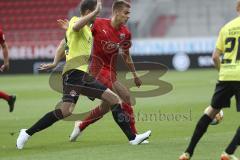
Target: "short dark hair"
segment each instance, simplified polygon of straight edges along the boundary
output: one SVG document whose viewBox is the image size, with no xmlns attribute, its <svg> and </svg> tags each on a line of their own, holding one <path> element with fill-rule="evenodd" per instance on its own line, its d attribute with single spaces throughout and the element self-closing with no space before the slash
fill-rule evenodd
<svg viewBox="0 0 240 160">
<path fill-rule="evenodd" d="M 95 8 L 97 4 L 97 0 L 84 0 L 81 2 L 80 9 L 80 13 L 83 14 L 88 10 L 93 11 Z"/>
<path fill-rule="evenodd" d="M 112 8 L 113 11 L 121 9 L 124 7 L 126 7 L 130 8 L 131 6 L 129 2 L 125 0 L 114 0 Z"/>
</svg>

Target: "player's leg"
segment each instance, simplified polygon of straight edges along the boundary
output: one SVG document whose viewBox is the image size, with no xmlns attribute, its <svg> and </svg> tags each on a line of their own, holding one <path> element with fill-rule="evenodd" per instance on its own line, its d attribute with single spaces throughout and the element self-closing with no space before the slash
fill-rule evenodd
<svg viewBox="0 0 240 160">
<path fill-rule="evenodd" d="M 137 132 L 135 124 L 135 118 L 132 105 L 131 104 L 131 99 L 129 90 L 123 85 L 118 81 L 115 81 L 113 84 L 113 91 L 119 95 L 123 102 L 123 105 L 122 106 L 124 110 L 127 114 L 129 117 L 131 128 L 133 133 L 137 134 Z"/>
<path fill-rule="evenodd" d="M 8 95 L 7 93 L 0 91 L 0 98 L 1 98 L 7 101 L 9 106 L 9 112 L 12 112 L 14 109 L 14 105 L 16 100 L 16 96 L 14 95 Z"/>
<path fill-rule="evenodd" d="M 91 112 L 92 113 L 90 117 L 88 117 L 85 119 L 81 121 L 77 121 L 75 124 L 74 130 L 78 130 L 82 132 L 86 127 L 93 123 L 102 118 L 105 113 L 110 110 L 110 104 L 107 103 L 102 101 L 101 105 L 98 106 L 94 108 Z M 91 72 L 92 75 L 96 75 L 96 79 L 102 84 L 107 87 L 107 88 L 112 89 L 112 84 L 110 76 L 110 74 L 109 70 L 107 70 L 103 69 L 99 71 L 100 70 L 95 70 L 94 68 L 90 68 L 92 69 Z M 75 136 L 71 136 L 76 134 L 71 134 L 70 139 L 70 141 L 74 141 L 77 139 L 73 139 L 71 138 Z M 75 127 L 79 126 L 79 129 Z M 74 131 L 72 132 L 74 133 Z"/>
<path fill-rule="evenodd" d="M 138 137 L 137 132 L 135 126 L 135 119 L 132 107 L 131 108 L 130 94 L 128 90 L 128 89 L 115 79 L 116 76 L 112 75 L 110 75 L 111 79 L 110 84 L 107 85 L 110 86 L 111 86 L 113 91 L 118 94 L 123 101 L 122 106 L 122 107 L 124 111 L 125 115 L 122 115 L 121 118 L 122 119 L 128 122 L 130 125 L 132 133 L 136 134 Z M 135 141 L 130 141 L 130 144 L 135 145 L 139 143 L 133 142 Z M 120 116 L 116 117 L 118 115 L 113 114 L 114 119 L 119 118 L 119 117 Z M 140 143 L 146 143 L 144 144 L 150 143 L 146 140 L 145 140 Z M 146 134 L 151 133 L 151 131 L 147 131 Z M 124 132 L 124 129 L 121 130 Z"/>
<path fill-rule="evenodd" d="M 5 100 L 8 101 L 10 100 L 10 95 L 4 92 L 0 91 L 0 98 Z"/>
<path fill-rule="evenodd" d="M 103 117 L 103 115 L 104 115 L 108 112 L 110 111 L 110 105 L 106 102 L 102 101 L 102 102 L 99 106 L 95 107 L 92 111 L 91 109 L 91 114 L 82 121 L 81 122 L 79 126 L 82 132 L 88 125 L 89 125 L 94 123 Z"/>
<path fill-rule="evenodd" d="M 111 106 L 113 116 L 115 121 L 127 137 L 129 141 L 129 143 L 133 145 L 137 145 L 141 143 L 145 140 L 149 138 L 151 134 L 151 131 L 148 131 L 142 134 L 139 134 L 137 135 L 132 132 L 129 122 L 126 117 L 126 115 L 124 111 L 122 110 L 121 105 L 121 99 L 114 93 L 109 89 L 107 89 L 106 92 L 104 92 L 102 96 L 102 100 L 104 100 L 108 102 L 112 107 Z M 117 104 L 114 103 L 118 102 L 117 103 Z"/>
<path fill-rule="evenodd" d="M 73 110 L 75 106 L 75 103 L 69 102 L 62 102 L 62 103 L 61 107 L 48 113 L 36 123 L 31 127 L 27 130 L 26 129 L 26 133 L 31 136 L 37 132 L 38 132 L 47 128 L 56 122 L 64 118 L 69 117 L 72 113 Z"/>
<path fill-rule="evenodd" d="M 207 130 L 208 127 L 211 122 L 214 118 L 217 113 L 221 110 L 212 108 L 212 106 L 209 106 L 207 112 L 201 117 L 196 126 L 193 134 L 189 144 L 185 152 L 180 156 L 179 160 L 189 160 L 192 156 L 195 148 L 201 138 Z"/>
<path fill-rule="evenodd" d="M 61 107 L 50 112 L 46 114 L 40 119 L 32 126 L 28 129 L 23 129 L 21 130 L 17 140 L 17 144 L 16 145 L 18 149 L 23 149 L 24 145 L 29 138 L 36 133 L 41 131 L 49 127 L 54 124 L 54 123 L 71 115 L 75 104 L 70 102 L 62 102 L 62 103 Z"/>
<path fill-rule="evenodd" d="M 64 79 L 64 83 L 69 87 L 65 87 L 65 91 L 66 95 L 67 93 L 74 96 L 75 95 L 79 93 L 88 97 L 97 98 L 102 100 L 108 103 L 109 104 L 113 114 L 116 115 L 115 118 L 116 123 L 118 124 L 120 128 L 124 129 L 126 136 L 131 140 L 135 138 L 135 134 L 132 133 L 131 130 L 129 123 L 118 118 L 119 116 L 124 114 L 124 112 L 121 107 L 121 101 L 119 97 L 109 89 L 97 81 L 96 82 L 95 78 L 86 73 L 81 71 L 74 70 L 68 72 Z M 106 109 L 109 109 L 108 105 Z M 72 79 L 69 77 L 73 77 Z"/>
<path fill-rule="evenodd" d="M 234 154 L 234 153 L 239 145 L 240 145 L 240 126 L 237 130 L 235 135 L 232 140 L 228 146 L 225 150 L 225 151 L 221 156 L 221 160 L 239 160 Z"/>
<path fill-rule="evenodd" d="M 135 140 L 137 141 L 133 141 L 133 144 L 135 144 L 135 142 L 138 144 L 149 137 L 151 133 L 151 131 L 144 133 L 146 134 L 138 135 L 136 136 L 133 132 L 132 134 L 131 128 L 129 122 L 122 119 L 121 119 L 125 114 L 121 106 L 121 100 L 118 95 L 97 81 L 91 76 L 87 74 L 84 77 L 84 86 L 81 87 L 81 94 L 85 95 L 89 97 L 92 97 L 100 99 L 110 105 L 104 105 L 100 106 L 105 110 L 109 110 L 109 106 L 112 112 L 115 121 L 122 130 L 127 137 L 128 137 L 129 141 Z"/>
<path fill-rule="evenodd" d="M 106 102 L 111 106 L 111 110 L 115 121 L 118 125 L 123 131 L 126 136 L 128 137 L 129 141 L 134 140 L 136 136 L 135 135 L 131 130 L 131 128 L 129 122 L 124 119 L 120 118 L 126 115 L 123 110 L 121 106 L 121 100 L 118 96 L 118 95 L 113 92 L 109 89 L 107 89 L 102 95 L 101 99 Z"/>
<path fill-rule="evenodd" d="M 224 152 L 221 156 L 221 160 L 238 160 L 238 159 L 234 154 L 237 148 L 240 144 L 240 127 L 239 127 L 236 132 L 236 133 L 233 138 L 229 145 L 227 147 Z M 239 113 L 240 109 L 240 82 L 234 82 L 233 84 L 234 92 L 237 106 L 237 110 Z"/>
<path fill-rule="evenodd" d="M 28 129 L 22 129 L 18 137 L 16 145 L 18 149 L 23 149 L 24 145 L 29 138 L 36 133 L 45 129 L 49 127 L 56 122 L 71 115 L 79 96 L 79 93 L 74 90 L 74 89 L 79 82 L 81 82 L 81 74 L 79 77 L 79 74 L 74 72 L 74 70 L 63 75 L 63 95 L 62 102 L 58 103 L 58 108 L 46 114 L 40 119 L 32 126 Z"/>
<path fill-rule="evenodd" d="M 215 117 L 216 114 L 219 113 L 220 109 L 224 106 L 225 107 L 230 107 L 230 100 L 233 95 L 233 92 L 228 83 L 225 83 L 219 82 L 216 86 L 215 92 L 212 98 L 211 106 L 209 107 L 207 111 L 200 119 L 197 124 L 191 139 L 189 144 L 187 148 L 183 154 L 179 157 L 179 160 L 189 160 L 192 156 L 194 152 L 196 146 L 201 138 L 207 130 L 208 127 L 211 122 Z"/>
<path fill-rule="evenodd" d="M 89 116 L 87 116 L 84 120 L 80 121 L 80 120 L 75 122 L 75 124 L 72 132 L 69 138 L 70 138 L 70 141 L 73 142 L 77 140 L 78 136 L 82 133 L 84 129 L 88 127 L 89 125 L 94 123 L 102 118 L 104 115 L 105 114 L 110 111 L 110 105 L 106 102 L 102 101 L 102 102 L 99 106 L 95 107 L 92 111 L 91 109 Z"/>
<path fill-rule="evenodd" d="M 128 116 L 130 121 L 130 125 L 133 133 L 137 133 L 135 126 L 135 122 L 134 117 L 133 110 L 131 106 L 130 98 L 130 94 L 126 87 L 116 81 L 116 74 L 112 72 L 108 69 L 103 69 L 101 70 L 100 70 L 97 76 L 97 79 L 105 86 L 111 89 L 117 94 L 118 94 L 123 101 L 122 107 Z M 90 121 L 87 119 L 81 122 L 77 122 L 76 125 L 80 124 L 80 130 L 82 130 L 92 123 L 96 121 Z M 98 110 L 95 112 L 93 112 L 93 116 L 91 118 L 95 115 L 95 117 L 94 119 L 98 120 L 100 117 L 98 113 L 102 113 L 101 112 L 97 112 Z M 108 104 L 103 104 L 106 105 Z"/>
<path fill-rule="evenodd" d="M 99 107 L 97 107 L 91 111 L 90 112 L 91 114 L 86 118 L 82 121 L 76 121 L 75 124 L 74 128 L 70 136 L 70 141 L 73 142 L 74 142 L 86 127 L 91 124 L 96 122 L 98 120 L 103 117 L 103 115 L 109 111 L 111 106 L 110 104 L 104 101 L 103 101 Z M 146 141 L 142 139 L 146 139 L 150 136 L 151 132 L 152 131 L 148 131 L 144 133 L 136 136 L 134 140 L 129 140 L 129 142 L 130 144 L 134 145 L 141 144 L 139 143 Z M 115 117 L 115 119 L 124 120 L 128 119 L 126 116 L 124 111 L 124 114 L 113 114 L 113 117 Z M 118 124 L 119 126 L 128 138 L 129 139 L 128 132 L 129 129 L 124 127 L 119 124 Z M 88 119 L 90 120 L 85 120 Z M 113 111 L 112 113 L 114 113 Z M 127 122 L 129 122 L 128 120 Z"/>
<path fill-rule="evenodd" d="M 123 118 L 130 123 L 131 130 L 135 135 L 136 133 L 136 131 L 134 117 L 132 108 L 130 104 L 130 95 L 128 91 L 124 86 L 119 83 L 118 87 L 116 82 L 116 88 L 117 88 L 115 91 L 116 94 L 117 92 L 116 90 L 120 90 L 121 91 L 117 91 L 122 93 L 119 94 L 121 94 L 125 102 L 128 102 L 122 104 L 122 108 L 125 108 L 124 113 L 126 113 L 128 114 L 120 117 Z M 106 86 L 111 89 L 113 89 L 113 85 L 116 81 L 116 74 L 112 72 L 108 69 L 102 69 L 99 73 L 97 77 L 98 80 Z M 84 121 L 83 123 L 81 122 L 76 122 L 78 123 L 77 125 L 85 124 L 86 127 L 87 124 L 88 126 L 90 121 Z M 118 115 L 114 114 L 113 113 L 113 118 L 116 119 L 120 118 L 115 116 L 117 116 Z M 148 141 L 144 141 L 144 143 L 148 143 Z M 128 115 L 131 115 L 130 118 L 129 117 Z M 83 129 L 84 127 L 84 126 L 82 127 Z M 123 96 L 126 95 L 128 96 Z M 127 109 L 127 113 L 126 111 Z M 128 120 L 130 119 L 130 121 Z M 124 130 L 123 131 L 124 133 Z"/>
</svg>

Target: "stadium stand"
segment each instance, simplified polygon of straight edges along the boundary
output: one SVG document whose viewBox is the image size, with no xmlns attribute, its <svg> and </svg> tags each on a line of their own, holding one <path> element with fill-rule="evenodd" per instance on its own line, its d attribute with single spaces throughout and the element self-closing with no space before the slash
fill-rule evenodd
<svg viewBox="0 0 240 160">
<path fill-rule="evenodd" d="M 62 19 L 68 18 L 68 13 L 70 9 L 76 7 L 80 1 L 78 0 L 40 0 L 42 1 L 36 0 L 15 0 L 6 2 L 0 1 L 0 16 L 1 17 L 0 22 L 4 29 L 8 39 L 8 41 L 13 42 L 18 41 L 16 42 L 23 41 L 51 41 L 58 40 L 62 38 L 64 33 L 57 25 L 56 20 L 61 18 Z"/>
<path fill-rule="evenodd" d="M 129 26 L 135 26 L 130 28 L 132 28 L 135 37 L 152 37 L 150 36 L 159 37 L 185 37 L 208 36 L 212 36 L 217 35 L 219 29 L 223 24 L 231 19 L 237 15 L 232 11 L 235 10 L 235 1 L 217 0 L 200 0 L 202 1 L 194 0 L 133 0 L 133 10 L 138 12 L 133 12 L 132 15 Z"/>
<path fill-rule="evenodd" d="M 219 28 L 226 22 L 236 16 L 233 11 L 235 9 L 234 5 L 235 5 L 234 1 L 218 0 L 200 0 L 202 1 L 194 0 L 131 0 L 132 6 L 132 11 L 130 20 L 128 25 L 133 34 L 133 38 L 168 37 L 186 37 L 209 36 L 216 36 Z M 12 0 L 10 1 L 0 1 L 0 23 L 5 31 L 7 37 L 9 42 L 30 41 L 53 41 L 61 39 L 65 32 L 58 28 L 56 21 L 58 19 L 70 18 L 71 16 L 79 14 L 79 6 L 80 0 Z M 111 11 L 112 0 L 103 0 L 103 11 L 101 15 L 103 17 L 110 17 Z"/>
</svg>

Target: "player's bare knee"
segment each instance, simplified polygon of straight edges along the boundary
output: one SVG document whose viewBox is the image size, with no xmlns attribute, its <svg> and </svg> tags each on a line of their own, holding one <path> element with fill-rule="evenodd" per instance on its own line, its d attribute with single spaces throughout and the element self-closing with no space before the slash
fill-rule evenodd
<svg viewBox="0 0 240 160">
<path fill-rule="evenodd" d="M 62 112 L 64 118 L 71 116 L 75 106 L 75 104 L 68 102 L 63 102 L 62 106 L 60 108 Z"/>
<path fill-rule="evenodd" d="M 103 93 L 102 97 L 102 101 L 103 100 L 107 102 L 111 105 L 118 104 L 116 103 L 121 103 L 121 100 L 118 95 L 113 92 L 109 89 L 108 89 Z"/>
<path fill-rule="evenodd" d="M 209 106 L 205 111 L 206 116 L 207 115 L 212 119 L 214 119 L 216 115 L 220 112 L 220 109 L 216 109 L 211 106 Z"/>
</svg>

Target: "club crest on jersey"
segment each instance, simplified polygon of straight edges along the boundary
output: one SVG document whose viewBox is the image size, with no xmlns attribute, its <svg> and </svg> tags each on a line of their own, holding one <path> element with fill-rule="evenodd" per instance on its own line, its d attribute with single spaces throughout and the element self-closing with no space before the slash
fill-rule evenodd
<svg viewBox="0 0 240 160">
<path fill-rule="evenodd" d="M 119 38 L 122 40 L 124 40 L 126 36 L 124 33 L 121 33 Z"/>
<path fill-rule="evenodd" d="M 75 97 L 77 94 L 78 93 L 74 90 L 73 89 L 70 93 L 70 96 Z"/>
</svg>

